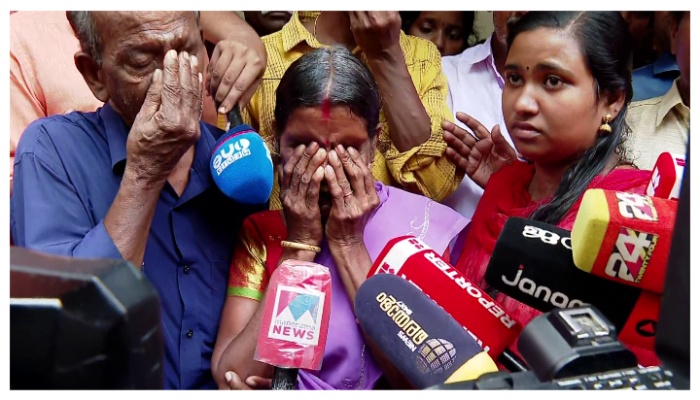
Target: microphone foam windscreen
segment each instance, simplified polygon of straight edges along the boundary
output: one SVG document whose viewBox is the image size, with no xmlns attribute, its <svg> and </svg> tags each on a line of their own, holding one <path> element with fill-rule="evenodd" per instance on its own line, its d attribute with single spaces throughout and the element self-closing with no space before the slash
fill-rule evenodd
<svg viewBox="0 0 700 400">
<path fill-rule="evenodd" d="M 582 270 L 601 277 L 661 294 L 663 289 L 666 268 L 677 207 L 677 201 L 622 192 L 617 192 L 598 189 L 591 189 L 585 193 L 571 233 L 571 245 L 575 265 Z"/>
<path fill-rule="evenodd" d="M 217 141 L 210 164 L 211 173 L 215 183 L 225 195 L 240 203 L 247 204 L 261 204 L 267 202 L 271 194 L 274 178 L 272 161 L 270 151 L 261 136 L 248 125 L 239 125 L 228 132 Z"/>
</svg>

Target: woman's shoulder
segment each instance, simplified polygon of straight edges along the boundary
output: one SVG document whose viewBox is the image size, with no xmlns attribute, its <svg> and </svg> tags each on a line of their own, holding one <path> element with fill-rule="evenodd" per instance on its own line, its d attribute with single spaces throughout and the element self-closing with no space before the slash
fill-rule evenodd
<svg viewBox="0 0 700 400">
<path fill-rule="evenodd" d="M 248 229 L 252 228 L 259 232 L 272 234 L 273 231 L 286 232 L 286 226 L 284 222 L 281 210 L 266 210 L 257 212 L 246 217 L 243 223 L 244 227 Z"/>
<path fill-rule="evenodd" d="M 632 166 L 617 166 L 606 175 L 597 177 L 590 186 L 590 188 L 597 188 L 609 190 L 623 191 L 640 193 L 645 190 L 651 177 L 652 172 L 648 170 L 643 170 L 637 169 Z"/>
</svg>

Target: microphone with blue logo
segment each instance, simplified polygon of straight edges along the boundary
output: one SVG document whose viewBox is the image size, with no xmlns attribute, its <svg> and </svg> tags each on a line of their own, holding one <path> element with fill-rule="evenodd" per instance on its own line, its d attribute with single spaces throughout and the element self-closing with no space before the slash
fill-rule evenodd
<svg viewBox="0 0 700 400">
<path fill-rule="evenodd" d="M 236 104 L 228 114 L 228 125 L 225 134 L 220 137 L 215 146 L 210 163 L 210 168 L 213 179 L 220 190 L 228 197 L 242 204 L 254 205 L 266 203 L 269 199 L 272 189 L 274 176 L 273 167 L 270 151 L 262 137 L 251 127 L 243 123 L 238 105 Z"/>
</svg>

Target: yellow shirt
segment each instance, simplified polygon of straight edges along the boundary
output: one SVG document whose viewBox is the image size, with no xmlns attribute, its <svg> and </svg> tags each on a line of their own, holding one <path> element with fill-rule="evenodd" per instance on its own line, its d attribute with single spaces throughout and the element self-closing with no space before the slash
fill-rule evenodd
<svg viewBox="0 0 700 400">
<path fill-rule="evenodd" d="M 389 128 L 384 110 L 380 114 L 381 130 L 378 137 L 378 147 L 373 164 L 373 176 L 380 181 L 440 201 L 453 192 L 464 175 L 456 173 L 456 167 L 445 155 L 446 144 L 443 139 L 441 124 L 443 120 L 454 120 L 446 103 L 447 81 L 442 71 L 441 58 L 437 48 L 429 41 L 402 34 L 400 40 L 409 73 L 419 96 L 431 120 L 431 136 L 424 144 L 404 152 L 399 152 L 390 141 Z M 276 90 L 283 75 L 289 66 L 304 54 L 314 49 L 323 47 L 303 25 L 300 21 L 317 18 L 318 12 L 294 12 L 290 21 L 279 31 L 262 38 L 268 55 L 268 64 L 261 83 L 243 114 L 243 119 L 258 131 L 270 147 L 271 152 L 275 153 L 276 132 L 274 128 L 274 112 L 276 101 Z M 270 209 L 281 209 L 277 176 L 270 200 Z M 368 60 L 357 47 L 353 53 L 366 64 Z"/>
<path fill-rule="evenodd" d="M 690 118 L 689 108 L 684 105 L 678 88 L 678 78 L 671 86 L 667 93 L 661 96 L 641 101 L 632 102 L 629 107 L 626 120 L 632 131 L 631 145 L 632 153 L 636 165 L 641 169 L 652 170 L 659 155 L 664 152 L 670 152 L 685 155 L 688 141 Z"/>
</svg>

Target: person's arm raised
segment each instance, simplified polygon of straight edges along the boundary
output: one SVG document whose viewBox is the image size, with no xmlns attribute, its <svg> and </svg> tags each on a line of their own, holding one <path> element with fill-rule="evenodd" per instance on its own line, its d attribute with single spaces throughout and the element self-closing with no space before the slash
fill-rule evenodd
<svg viewBox="0 0 700 400">
<path fill-rule="evenodd" d="M 351 28 L 357 44 L 363 51 L 367 58 L 369 67 L 376 80 L 383 101 L 388 123 L 392 143 L 401 152 L 406 152 L 424 143 L 431 137 L 431 122 L 409 74 L 404 55 L 399 42 L 401 27 L 401 18 L 397 12 L 362 11 L 354 12 L 349 12 Z"/>
<path fill-rule="evenodd" d="M 163 71 L 156 70 L 144 103 L 132 126 L 128 136 L 126 148 L 127 158 L 123 178 L 117 195 L 104 220 L 105 228 L 124 259 L 131 261 L 135 266 L 140 267 L 142 263 L 150 227 L 161 191 L 175 165 L 200 137 L 200 127 L 199 122 L 202 100 L 202 77 L 198 70 L 198 60 L 184 52 L 178 54 L 172 49 L 165 56 Z"/>
<path fill-rule="evenodd" d="M 206 88 L 219 108 L 218 112 L 225 115 L 232 109 L 233 105 L 238 104 L 243 108 L 247 105 L 259 84 L 267 64 L 267 54 L 264 46 L 259 36 L 242 18 L 232 11 L 202 11 L 200 15 L 200 24 L 204 34 L 204 38 L 216 45 L 210 60 L 206 78 Z"/>
</svg>

